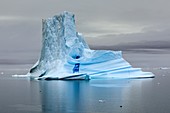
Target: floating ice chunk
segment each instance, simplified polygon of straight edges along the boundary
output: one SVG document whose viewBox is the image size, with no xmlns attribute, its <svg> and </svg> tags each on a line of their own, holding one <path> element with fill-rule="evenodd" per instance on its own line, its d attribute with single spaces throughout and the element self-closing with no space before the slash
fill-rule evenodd
<svg viewBox="0 0 170 113">
<path fill-rule="evenodd" d="M 40 59 L 38 61 L 32 68 L 28 74 L 32 78 L 51 80 L 75 79 L 83 79 L 87 80 L 92 79 L 106 79 L 121 78 L 119 79 L 126 78 L 142 78 L 155 77 L 151 72 L 142 72 L 140 68 L 134 68 L 126 61 L 122 57 L 122 51 L 100 50 L 91 50 L 88 45 L 85 41 L 81 33 L 76 32 L 74 14 L 68 12 L 64 12 L 61 14 L 47 19 L 43 19 L 42 24 L 43 28 L 42 29 L 43 34 L 42 37 L 42 46 Z"/>
<path fill-rule="evenodd" d="M 20 77 L 18 78 L 22 77 L 21 78 L 29 77 L 29 75 L 20 75 L 14 74 L 16 75 L 12 75 L 12 77 Z"/>
<path fill-rule="evenodd" d="M 160 67 L 159 69 L 165 70 L 170 69 L 170 68 L 166 67 Z"/>
<path fill-rule="evenodd" d="M 104 100 L 99 100 L 99 103 L 104 103 L 106 101 Z"/>
</svg>

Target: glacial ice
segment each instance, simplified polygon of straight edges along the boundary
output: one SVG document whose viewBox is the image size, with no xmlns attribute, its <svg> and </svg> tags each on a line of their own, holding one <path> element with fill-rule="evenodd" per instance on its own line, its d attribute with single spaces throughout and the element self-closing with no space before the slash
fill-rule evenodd
<svg viewBox="0 0 170 113">
<path fill-rule="evenodd" d="M 50 80 L 54 80 L 77 79 L 83 79 L 87 80 L 92 79 L 99 79 L 132 78 L 150 78 L 155 76 L 150 72 L 142 72 L 140 68 L 133 68 L 128 62 L 123 59 L 121 51 L 101 50 L 94 50 L 90 49 L 88 45 L 85 41 L 83 37 L 80 33 L 76 32 L 76 28 L 75 23 L 74 14 L 68 12 L 64 12 L 59 15 L 53 16 L 52 18 L 44 19 L 42 21 L 42 46 L 41 55 L 39 59 L 35 65 L 31 68 L 27 75 L 28 75 L 32 78 Z"/>
</svg>

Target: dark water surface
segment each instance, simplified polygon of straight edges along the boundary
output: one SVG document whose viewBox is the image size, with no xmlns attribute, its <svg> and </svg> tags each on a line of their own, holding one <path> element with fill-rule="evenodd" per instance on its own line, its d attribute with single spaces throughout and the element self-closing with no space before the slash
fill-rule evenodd
<svg viewBox="0 0 170 113">
<path fill-rule="evenodd" d="M 21 64 L 19 65 L 4 65 L 6 64 L 0 65 L 0 113 L 170 113 L 170 54 L 159 54 L 129 53 L 125 53 L 124 56 L 134 67 L 140 67 L 146 71 L 150 71 L 154 73 L 156 77 L 151 79 L 130 79 L 116 80 L 118 79 L 110 80 L 101 80 L 79 81 L 31 81 L 26 78 L 15 78 L 10 76 L 13 74 L 25 74 L 32 65 Z"/>
</svg>

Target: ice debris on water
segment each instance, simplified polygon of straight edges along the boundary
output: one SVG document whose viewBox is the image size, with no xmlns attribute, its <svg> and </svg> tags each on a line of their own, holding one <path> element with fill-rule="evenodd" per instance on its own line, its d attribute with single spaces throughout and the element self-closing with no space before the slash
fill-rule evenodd
<svg viewBox="0 0 170 113">
<path fill-rule="evenodd" d="M 12 77 L 19 77 L 24 78 L 29 76 L 27 75 L 20 75 L 14 74 L 16 75 L 12 75 Z"/>
<path fill-rule="evenodd" d="M 104 103 L 106 101 L 104 100 L 99 100 L 99 103 Z"/>
<path fill-rule="evenodd" d="M 170 69 L 170 68 L 166 67 L 162 67 L 158 68 L 161 70 L 165 70 Z"/>
<path fill-rule="evenodd" d="M 39 59 L 36 64 L 32 67 L 27 75 L 35 79 L 41 80 L 42 79 L 49 80 L 53 80 L 76 79 L 83 79 L 87 80 L 92 79 L 103 79 L 124 78 L 142 78 L 155 77 L 151 72 L 142 72 L 140 68 L 133 68 L 127 61 L 123 59 L 121 51 L 101 50 L 94 50 L 90 49 L 87 43 L 86 43 L 82 34 L 77 32 L 76 30 L 74 14 L 69 12 L 64 12 L 60 14 L 47 19 L 42 19 L 42 45 L 41 54 Z"/>
</svg>

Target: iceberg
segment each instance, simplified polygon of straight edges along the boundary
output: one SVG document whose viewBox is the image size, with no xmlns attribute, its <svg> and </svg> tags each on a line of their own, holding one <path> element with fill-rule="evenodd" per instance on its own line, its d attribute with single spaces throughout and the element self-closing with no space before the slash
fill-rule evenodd
<svg viewBox="0 0 170 113">
<path fill-rule="evenodd" d="M 65 11 L 59 15 L 53 16 L 52 18 L 44 19 L 42 21 L 42 45 L 41 54 L 39 59 L 35 65 L 31 68 L 27 75 L 34 79 L 53 80 L 69 80 L 80 79 L 84 80 L 97 79 L 103 79 L 126 78 L 151 78 L 155 76 L 150 72 L 144 72 L 139 68 L 133 68 L 127 61 L 123 59 L 121 51 L 101 50 L 94 50 L 90 49 L 88 45 L 85 41 L 81 33 L 77 32 L 76 30 L 74 14 L 70 12 Z"/>
</svg>

